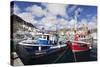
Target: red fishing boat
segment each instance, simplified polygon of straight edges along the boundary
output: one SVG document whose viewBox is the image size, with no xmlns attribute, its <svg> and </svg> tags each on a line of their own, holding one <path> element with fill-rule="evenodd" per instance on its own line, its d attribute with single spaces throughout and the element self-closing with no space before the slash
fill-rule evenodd
<svg viewBox="0 0 100 67">
<path fill-rule="evenodd" d="M 77 52 L 88 51 L 92 48 L 91 47 L 92 38 L 90 38 L 84 34 L 82 33 L 78 34 L 73 35 L 73 37 L 70 41 L 69 39 L 67 43 L 69 45 L 73 52 Z M 70 37 L 71 37 L 71 36 L 70 35 Z M 69 44 L 69 42 L 70 42 L 70 43 Z"/>
<path fill-rule="evenodd" d="M 84 35 L 80 35 L 78 34 L 76 35 L 75 36 L 75 37 L 72 43 L 72 51 L 75 52 L 88 51 L 91 47 L 91 43 L 90 43 L 88 38 L 84 38 L 86 37 Z M 82 37 L 83 37 L 83 38 L 82 39 Z"/>
</svg>

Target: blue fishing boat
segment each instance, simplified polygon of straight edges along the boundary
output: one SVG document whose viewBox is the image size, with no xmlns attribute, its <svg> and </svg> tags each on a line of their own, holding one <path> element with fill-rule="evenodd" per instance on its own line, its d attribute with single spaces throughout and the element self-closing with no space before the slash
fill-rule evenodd
<svg viewBox="0 0 100 67">
<path fill-rule="evenodd" d="M 63 43 L 59 44 L 60 43 L 54 44 L 55 40 L 52 39 L 54 39 L 52 35 L 48 34 L 37 34 L 34 39 L 35 40 L 28 39 L 20 42 L 17 44 L 21 47 L 23 47 L 23 50 L 24 48 L 27 53 L 32 55 L 32 58 L 36 58 L 47 55 L 61 51 L 65 49 L 67 45 L 65 44 L 67 43 Z M 18 49 L 20 50 L 20 48 Z M 19 52 L 20 52 L 21 51 L 19 51 Z M 24 55 L 25 55 L 25 54 L 24 53 Z"/>
</svg>

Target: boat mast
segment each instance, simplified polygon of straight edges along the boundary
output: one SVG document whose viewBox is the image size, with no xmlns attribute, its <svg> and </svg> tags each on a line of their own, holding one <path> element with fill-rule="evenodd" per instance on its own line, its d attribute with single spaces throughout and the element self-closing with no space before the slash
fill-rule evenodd
<svg viewBox="0 0 100 67">
<path fill-rule="evenodd" d="M 80 13 L 79 12 L 75 12 L 74 20 L 75 18 L 74 27 L 74 32 L 75 36 L 77 32 L 77 25 L 78 19 L 77 21 L 78 16 Z M 76 61 L 76 56 L 74 52 L 73 51 L 74 59 L 75 63 L 77 60 Z"/>
<path fill-rule="evenodd" d="M 74 32 L 76 35 L 77 27 L 77 15 L 75 14 L 74 20 L 75 18 L 74 27 Z"/>
</svg>

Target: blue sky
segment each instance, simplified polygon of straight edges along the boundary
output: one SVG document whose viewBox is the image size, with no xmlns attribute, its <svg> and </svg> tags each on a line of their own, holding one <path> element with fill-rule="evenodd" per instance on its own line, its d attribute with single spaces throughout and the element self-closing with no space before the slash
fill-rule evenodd
<svg viewBox="0 0 100 67">
<path fill-rule="evenodd" d="M 23 19 L 27 21 L 28 22 L 33 23 L 31 24 L 36 24 L 38 27 L 38 25 L 45 26 L 49 26 L 55 24 L 57 22 L 59 23 L 59 27 L 62 25 L 64 28 L 64 24 L 68 24 L 70 23 L 71 24 L 75 21 L 74 17 L 79 11 L 80 13 L 81 14 L 77 16 L 77 18 L 78 22 L 76 23 L 82 23 L 80 22 L 85 21 L 87 23 L 91 23 L 89 22 L 96 23 L 98 22 L 94 22 L 92 21 L 97 20 L 97 8 L 96 6 L 82 5 L 62 4 L 57 4 L 47 3 L 27 2 L 15 1 L 14 4 L 14 9 L 13 7 L 14 11 L 14 15 L 15 14 L 19 16 Z M 53 23 L 50 24 L 51 20 Z M 63 23 L 60 22 L 65 22 L 63 25 Z M 43 24 L 47 24 L 47 25 L 43 25 Z M 48 25 L 49 23 L 50 25 Z"/>
</svg>

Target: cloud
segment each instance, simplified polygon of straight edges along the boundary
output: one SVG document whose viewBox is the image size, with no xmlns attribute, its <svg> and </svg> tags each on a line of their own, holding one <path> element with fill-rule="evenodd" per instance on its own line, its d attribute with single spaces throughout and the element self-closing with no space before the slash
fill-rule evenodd
<svg viewBox="0 0 100 67">
<path fill-rule="evenodd" d="M 52 30 L 53 31 L 61 29 L 67 29 L 68 25 L 68 21 L 63 18 L 58 19 L 56 16 L 52 15 L 47 15 L 49 16 L 44 17 L 41 21 L 42 24 L 40 25 L 44 25 L 42 26 L 46 29 L 44 30 Z"/>
<path fill-rule="evenodd" d="M 97 24 L 93 22 L 89 22 L 88 24 L 88 28 L 91 29 L 97 28 Z"/>
<path fill-rule="evenodd" d="M 41 22 L 47 31 L 48 30 L 52 30 L 50 29 L 54 30 L 53 29 L 57 23 L 57 20 L 56 16 L 52 15 L 48 15 L 42 19 Z"/>
<path fill-rule="evenodd" d="M 63 17 L 67 15 L 66 12 L 66 5 L 60 4 L 62 5 L 56 4 L 48 4 L 44 3 L 41 5 L 46 7 L 44 10 L 41 6 L 35 5 L 30 6 L 25 9 L 27 12 L 22 12 L 24 13 L 19 14 L 20 17 L 26 21 L 32 23 L 38 27 L 39 27 L 40 30 L 43 26 L 45 29 L 46 30 L 56 30 L 56 26 L 57 24 L 58 28 L 65 28 L 66 27 L 66 23 L 65 22 L 67 21 L 62 18 L 63 19 L 57 19 L 57 15 L 59 15 L 63 16 Z M 42 16 L 46 16 L 44 17 L 40 20 L 37 20 L 37 21 L 33 18 L 36 17 L 41 17 Z"/>
<path fill-rule="evenodd" d="M 75 19 L 71 19 L 69 22 L 70 25 L 74 25 L 75 23 Z"/>
<path fill-rule="evenodd" d="M 97 16 L 93 16 L 92 19 L 93 22 L 97 23 Z"/>
<path fill-rule="evenodd" d="M 97 28 L 97 16 L 93 16 L 91 20 L 88 24 L 89 29 L 92 29 Z"/>
<path fill-rule="evenodd" d="M 82 19 L 81 22 L 81 24 L 83 24 L 87 25 L 88 21 L 86 19 Z"/>
<path fill-rule="evenodd" d="M 65 26 L 65 20 L 63 19 L 58 19 L 56 16 L 52 15 L 48 15 L 41 20 L 41 25 L 40 26 L 44 27 L 45 30 L 49 30 L 56 31 L 58 29 L 64 28 Z"/>
<path fill-rule="evenodd" d="M 97 28 L 97 20 L 96 16 L 93 16 L 91 19 L 91 21 L 86 20 L 88 19 L 83 19 L 79 22 L 78 27 L 83 27 L 83 25 L 88 27 L 88 29 L 93 29 Z"/>
<path fill-rule="evenodd" d="M 16 4 L 14 4 L 13 11 L 13 13 L 17 15 L 18 14 L 19 14 L 21 10 L 20 9 Z"/>
<path fill-rule="evenodd" d="M 53 15 L 59 15 L 65 17 L 66 16 L 67 17 L 66 9 L 68 5 L 64 4 L 59 4 L 61 5 L 57 4 L 52 3 L 51 5 L 51 3 L 47 4 L 43 3 L 45 4 L 42 3 L 43 6 L 45 6 L 47 11 Z"/>
<path fill-rule="evenodd" d="M 34 24 L 37 23 L 37 22 L 38 21 L 34 20 L 34 16 L 30 13 L 28 12 L 24 12 L 17 15 L 27 22 Z"/>
<path fill-rule="evenodd" d="M 55 30 L 56 29 L 56 25 L 59 27 L 57 28 L 62 28 L 66 27 L 66 23 L 63 22 L 67 22 L 63 19 L 59 19 L 58 21 L 57 16 L 58 15 L 63 16 L 63 17 L 67 15 L 66 12 L 66 5 L 60 4 L 62 5 L 56 4 L 44 4 L 46 3 L 42 4 L 43 5 L 47 8 L 43 9 L 41 6 L 35 5 L 30 6 L 26 8 L 25 9 L 26 12 L 18 13 L 17 15 L 23 19 L 24 20 L 37 26 L 40 28 L 45 27 L 46 30 Z M 41 17 L 42 16 L 46 16 L 44 17 L 40 20 L 35 20 L 34 17 Z M 16 5 L 17 10 L 19 11 L 20 10 Z"/>
<path fill-rule="evenodd" d="M 77 5 L 73 5 L 75 6 L 70 6 L 72 7 L 68 8 L 68 13 L 70 13 L 74 11 L 77 7 Z"/>
<path fill-rule="evenodd" d="M 47 11 L 43 10 L 41 6 L 36 5 L 32 5 L 32 6 L 27 7 L 25 10 L 32 13 L 33 15 L 39 17 L 43 16 L 46 12 Z"/>
<path fill-rule="evenodd" d="M 88 26 L 89 21 L 88 23 L 87 19 L 82 19 L 81 21 L 77 23 L 77 28 L 82 28 L 84 26 Z"/>
<path fill-rule="evenodd" d="M 58 22 L 59 26 L 58 24 L 59 28 L 60 29 L 67 29 L 68 27 L 68 21 L 63 18 L 59 19 L 58 18 Z"/>
</svg>

